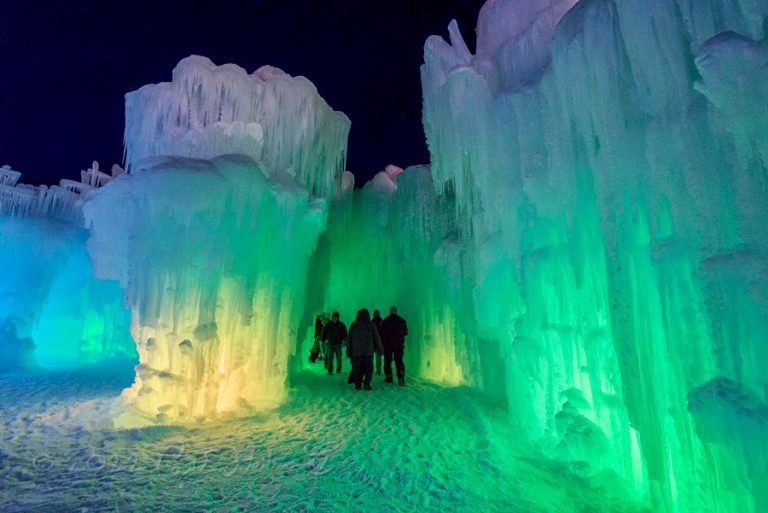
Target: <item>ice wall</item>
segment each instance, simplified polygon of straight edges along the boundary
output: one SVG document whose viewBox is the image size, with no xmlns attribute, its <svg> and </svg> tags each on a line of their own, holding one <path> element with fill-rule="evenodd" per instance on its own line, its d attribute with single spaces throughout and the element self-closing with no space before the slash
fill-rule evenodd
<svg viewBox="0 0 768 513">
<path fill-rule="evenodd" d="M 569 463 L 571 470 L 586 477 L 612 472 L 634 487 L 654 511 L 761 511 L 767 508 L 765 438 L 757 433 L 764 424 L 768 325 L 768 187 L 766 170 L 765 45 L 763 29 L 768 3 L 752 1 L 584 0 L 580 2 L 489 0 L 479 14 L 477 53 L 471 54 L 454 24 L 449 27 L 450 44 L 435 36 L 427 40 L 422 73 L 425 129 L 432 158 L 435 193 L 453 198 L 457 253 L 446 272 L 457 293 L 447 296 L 454 309 L 473 312 L 459 327 L 470 339 L 498 342 L 512 422 L 550 457 Z"/>
<path fill-rule="evenodd" d="M 143 418 L 128 413 L 117 422 L 128 425 L 137 421 L 182 422 L 274 405 L 284 398 L 288 359 L 294 349 L 303 302 L 309 257 L 326 220 L 326 200 L 313 197 L 287 173 L 272 172 L 270 178 L 247 156 L 227 156 L 204 160 L 175 157 L 158 157 L 142 160 L 132 171 L 99 190 L 83 208 L 91 234 L 88 244 L 97 277 L 120 280 L 133 316 L 131 330 L 140 354 L 134 386 L 123 393 L 127 401 Z"/>
<path fill-rule="evenodd" d="M 86 233 L 80 224 L 80 211 L 84 197 L 91 190 L 112 178 L 98 171 L 98 163 L 82 174 L 83 182 L 63 180 L 59 186 L 32 186 L 18 183 L 22 174 L 7 167 L 0 168 L 0 342 L 0 369 L 40 366 L 45 367 L 76 366 L 107 359 L 135 359 L 135 351 L 129 332 L 130 314 L 122 304 L 122 294 L 116 282 L 99 281 L 93 278 L 90 260 L 85 248 Z"/>
<path fill-rule="evenodd" d="M 148 156 L 173 155 L 207 159 L 225 154 L 240 154 L 249 156 L 261 164 L 267 174 L 277 171 L 286 172 L 316 196 L 331 195 L 334 180 L 340 177 L 344 170 L 350 121 L 344 114 L 333 110 L 319 95 L 313 84 L 304 77 L 293 77 L 272 66 L 263 66 L 251 74 L 235 64 L 215 65 L 206 57 L 190 56 L 180 61 L 174 70 L 171 82 L 145 86 L 126 95 L 125 153 L 128 170 Z"/>
<path fill-rule="evenodd" d="M 288 75 L 267 65 L 250 75 L 233 63 L 217 67 L 204 57 L 191 56 L 176 65 L 172 82 L 146 86 L 126 96 L 126 161 L 129 173 L 101 188 L 83 208 L 91 236 L 88 244 L 97 277 L 120 280 L 133 314 L 131 330 L 139 352 L 136 382 L 123 394 L 131 407 L 117 423 L 187 422 L 279 404 L 284 397 L 290 357 L 295 351 L 304 305 L 309 261 L 320 234 L 325 228 L 329 201 L 351 187 L 350 176 L 343 171 L 350 120 L 343 114 L 331 110 L 308 79 Z"/>
<path fill-rule="evenodd" d="M 379 309 L 385 318 L 393 303 L 408 321 L 410 333 L 407 341 L 405 358 L 409 376 L 416 376 L 447 385 L 482 385 L 476 381 L 483 375 L 476 368 L 476 347 L 468 348 L 456 318 L 461 315 L 445 298 L 449 289 L 440 254 L 454 252 L 449 234 L 454 230 L 450 200 L 439 198 L 434 189 L 428 166 L 417 166 L 404 170 L 391 164 L 360 190 L 350 191 L 334 203 L 330 212 L 327 231 L 321 239 L 315 261 L 310 271 L 312 277 L 319 281 L 317 298 L 310 294 L 310 311 L 315 313 L 339 311 L 343 322 L 350 323 L 360 308 Z"/>
</svg>

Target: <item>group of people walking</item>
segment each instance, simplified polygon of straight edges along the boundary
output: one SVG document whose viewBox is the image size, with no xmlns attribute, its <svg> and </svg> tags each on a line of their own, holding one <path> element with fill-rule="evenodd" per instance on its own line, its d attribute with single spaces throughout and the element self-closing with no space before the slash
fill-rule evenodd
<svg viewBox="0 0 768 513">
<path fill-rule="evenodd" d="M 384 382 L 393 383 L 392 363 L 394 363 L 399 386 L 405 386 L 405 370 L 403 359 L 405 340 L 408 330 L 406 321 L 397 314 L 397 306 L 391 306 L 388 318 L 382 319 L 379 310 L 375 310 L 372 319 L 368 309 L 362 308 L 357 313 L 356 319 L 351 324 L 348 331 L 346 326 L 340 319 L 338 312 L 333 312 L 330 320 L 325 323 L 322 314 L 316 319 L 315 332 L 315 347 L 310 356 L 311 362 L 317 359 L 318 344 L 322 341 L 324 356 L 324 363 L 329 375 L 334 373 L 334 362 L 336 373 L 341 373 L 342 365 L 342 347 L 346 347 L 346 357 L 350 359 L 352 366 L 347 382 L 354 385 L 357 390 L 372 390 L 371 384 L 373 377 L 375 357 L 376 374 L 381 376 L 383 358 Z"/>
</svg>

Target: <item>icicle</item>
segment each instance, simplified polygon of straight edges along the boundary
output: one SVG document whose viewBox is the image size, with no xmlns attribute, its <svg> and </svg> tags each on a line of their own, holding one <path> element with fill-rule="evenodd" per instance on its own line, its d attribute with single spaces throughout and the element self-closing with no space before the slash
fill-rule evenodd
<svg viewBox="0 0 768 513">
<path fill-rule="evenodd" d="M 768 149 L 765 71 L 768 60 L 764 30 L 768 3 L 749 0 L 610 1 L 488 0 L 479 16 L 477 54 L 464 66 L 464 49 L 453 25 L 449 30 L 451 44 L 433 36 L 427 40 L 422 71 L 425 129 L 431 154 L 433 186 L 455 224 L 434 255 L 435 272 L 452 284 L 435 305 L 460 314 L 458 327 L 486 364 L 501 361 L 489 373 L 460 360 L 466 376 L 505 387 L 512 422 L 550 457 L 575 466 L 583 476 L 612 472 L 649 499 L 651 509 L 682 512 L 763 510 L 768 508 L 766 461 L 753 427 L 761 423 L 762 394 L 768 380 L 766 285 L 768 226 Z M 720 412 L 725 412 L 734 429 L 725 434 Z M 724 501 L 716 507 L 704 502 L 704 496 Z M 407 193 L 400 183 L 395 198 Z"/>
<path fill-rule="evenodd" d="M 325 223 L 327 205 L 324 199 L 311 200 L 309 192 L 285 173 L 266 178 L 260 168 L 246 156 L 226 156 L 207 161 L 178 157 L 155 157 L 143 160 L 129 175 L 123 175 L 92 194 L 83 209 L 91 234 L 88 244 L 97 277 L 121 281 L 133 314 L 133 325 L 140 361 L 135 385 L 123 395 L 145 422 L 183 422 L 230 413 L 243 413 L 279 403 L 284 398 L 289 355 L 294 352 L 292 332 L 300 322 L 309 259 Z M 129 426 L 135 419 L 128 414 L 117 421 Z"/>
<path fill-rule="evenodd" d="M 289 170 L 292 176 L 314 194 L 324 196 L 332 195 L 334 181 L 342 175 L 350 122 L 346 116 L 331 109 L 319 95 L 312 83 L 303 77 L 291 77 L 277 68 L 265 66 L 249 75 L 239 66 L 228 64 L 216 67 L 208 58 L 194 56 L 181 60 L 174 70 L 172 82 L 146 86 L 126 95 L 126 164 L 130 170 L 143 158 L 160 155 L 174 155 L 198 158 L 210 158 L 225 154 L 241 154 L 250 156 L 264 167 L 267 174 Z"/>
<path fill-rule="evenodd" d="M 22 173 L 12 170 L 9 165 L 3 165 L 0 169 L 0 185 L 4 185 L 12 187 L 16 185 Z"/>
</svg>

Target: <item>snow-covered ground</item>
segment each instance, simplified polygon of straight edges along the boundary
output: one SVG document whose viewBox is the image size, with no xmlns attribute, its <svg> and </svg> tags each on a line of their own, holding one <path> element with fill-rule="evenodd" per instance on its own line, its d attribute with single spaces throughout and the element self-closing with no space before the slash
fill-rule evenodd
<svg viewBox="0 0 768 513">
<path fill-rule="evenodd" d="M 376 375 L 373 392 L 357 391 L 346 384 L 346 374 L 325 376 L 319 364 L 294 379 L 290 402 L 266 414 L 191 427 L 162 427 L 117 431 L 111 429 L 110 412 L 117 405 L 116 395 L 134 379 L 131 365 L 100 366 L 83 370 L 0 375 L 0 512 L 261 512 L 304 511 L 351 512 L 429 512 L 444 513 L 470 511 L 537 512 L 640 512 L 624 500 L 613 479 L 588 482 L 571 477 L 559 466 L 545 462 L 517 444 L 506 428 L 505 412 L 485 403 L 471 390 L 444 388 L 412 381 L 404 388 L 386 384 Z"/>
</svg>

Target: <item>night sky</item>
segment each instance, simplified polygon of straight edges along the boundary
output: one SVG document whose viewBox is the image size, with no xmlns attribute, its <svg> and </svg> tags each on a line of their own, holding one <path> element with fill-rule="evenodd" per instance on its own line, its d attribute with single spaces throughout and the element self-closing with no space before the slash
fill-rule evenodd
<svg viewBox="0 0 768 513">
<path fill-rule="evenodd" d="M 233 62 L 250 72 L 267 63 L 294 75 L 308 76 L 331 107 L 347 114 L 352 121 L 347 166 L 362 183 L 390 162 L 403 167 L 429 161 L 421 120 L 421 92 L 419 74 L 424 42 L 431 33 L 447 37 L 447 24 L 455 17 L 470 48 L 474 49 L 476 19 L 483 0 L 270 0 L 198 2 L 166 1 L 43 1 L 1 0 L 0 5 L 0 165 L 7 163 L 23 173 L 22 182 L 54 184 L 61 178 L 75 178 L 96 159 L 107 172 L 114 162 L 122 162 L 125 94 L 145 84 L 170 81 L 172 69 L 181 58 L 193 54 L 205 55 L 218 64 Z"/>
</svg>

